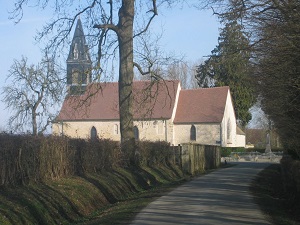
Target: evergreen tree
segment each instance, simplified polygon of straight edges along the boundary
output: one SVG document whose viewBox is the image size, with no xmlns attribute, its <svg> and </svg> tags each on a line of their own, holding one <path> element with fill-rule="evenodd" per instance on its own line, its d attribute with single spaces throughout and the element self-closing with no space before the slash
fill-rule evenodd
<svg viewBox="0 0 300 225">
<path fill-rule="evenodd" d="M 251 114 L 249 111 L 250 107 L 254 104 L 255 100 L 251 83 L 249 77 L 251 72 L 250 59 L 250 53 L 249 40 L 247 36 L 243 31 L 243 27 L 235 20 L 229 20 L 221 31 L 218 39 L 219 43 L 213 51 L 209 58 L 201 65 L 197 67 L 197 73 L 196 77 L 200 87 L 208 87 L 229 86 L 232 94 L 235 112 L 240 125 L 244 127 L 251 119 Z"/>
</svg>

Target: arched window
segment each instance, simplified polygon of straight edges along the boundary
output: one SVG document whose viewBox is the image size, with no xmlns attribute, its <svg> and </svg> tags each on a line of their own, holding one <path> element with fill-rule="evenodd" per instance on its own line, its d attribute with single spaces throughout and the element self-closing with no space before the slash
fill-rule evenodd
<svg viewBox="0 0 300 225">
<path fill-rule="evenodd" d="M 114 133 L 115 135 L 119 134 L 119 129 L 117 124 L 114 124 Z"/>
<path fill-rule="evenodd" d="M 135 140 L 139 140 L 139 131 L 137 126 L 134 126 L 133 130 L 134 132 L 134 136 Z"/>
<path fill-rule="evenodd" d="M 95 127 L 93 126 L 91 129 L 91 135 L 90 135 L 92 140 L 98 139 L 97 138 L 97 131 Z"/>
<path fill-rule="evenodd" d="M 78 59 L 78 49 L 77 44 L 76 42 L 73 50 L 74 59 Z"/>
<path fill-rule="evenodd" d="M 193 124 L 190 129 L 190 140 L 192 141 L 196 141 L 196 128 Z"/>
<path fill-rule="evenodd" d="M 72 71 L 72 83 L 73 85 L 77 85 L 79 82 L 79 71 L 74 69 Z"/>
<path fill-rule="evenodd" d="M 231 127 L 231 123 L 230 119 L 228 119 L 227 124 L 227 140 L 230 141 L 231 139 L 231 129 L 232 131 Z"/>
</svg>

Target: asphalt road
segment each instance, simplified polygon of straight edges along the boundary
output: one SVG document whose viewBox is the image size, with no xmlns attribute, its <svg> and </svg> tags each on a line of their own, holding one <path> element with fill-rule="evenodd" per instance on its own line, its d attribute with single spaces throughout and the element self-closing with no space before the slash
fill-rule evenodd
<svg viewBox="0 0 300 225">
<path fill-rule="evenodd" d="M 262 213 L 254 202 L 252 197 L 249 192 L 249 184 L 258 172 L 270 164 L 266 163 L 242 162 L 235 166 L 217 170 L 206 175 L 198 177 L 191 181 L 175 189 L 167 195 L 160 198 L 150 204 L 138 214 L 132 224 L 135 225 L 165 225 L 170 224 L 174 225 L 178 224 L 217 225 L 235 225 L 239 224 L 258 225 L 264 225 L 269 224 Z"/>
</svg>

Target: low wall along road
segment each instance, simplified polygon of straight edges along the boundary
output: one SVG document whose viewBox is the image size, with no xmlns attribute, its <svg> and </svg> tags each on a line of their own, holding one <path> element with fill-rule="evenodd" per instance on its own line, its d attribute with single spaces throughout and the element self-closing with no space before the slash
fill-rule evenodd
<svg viewBox="0 0 300 225">
<path fill-rule="evenodd" d="M 267 153 L 251 152 L 232 152 L 230 156 L 228 157 L 223 157 L 221 158 L 221 162 L 225 162 L 225 160 L 228 162 L 268 162 L 279 163 L 283 155 L 283 152 L 277 152 L 275 153 L 271 152 Z"/>
</svg>

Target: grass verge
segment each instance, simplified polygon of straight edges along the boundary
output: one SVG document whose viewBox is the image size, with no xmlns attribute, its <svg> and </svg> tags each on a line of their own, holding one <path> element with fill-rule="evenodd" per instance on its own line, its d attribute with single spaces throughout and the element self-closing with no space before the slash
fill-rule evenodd
<svg viewBox="0 0 300 225">
<path fill-rule="evenodd" d="M 158 198 L 168 193 L 177 187 L 188 181 L 192 179 L 192 177 L 187 176 L 180 180 L 155 187 L 133 195 L 129 197 L 125 200 L 109 206 L 107 209 L 103 209 L 97 212 L 84 221 L 79 221 L 75 224 L 86 225 L 112 225 L 110 224 L 119 225 L 129 225 L 132 221 L 136 215 L 138 213 L 145 207 L 149 204 L 154 201 Z M 229 164 L 225 165 L 224 164 L 220 167 L 225 168 L 233 166 L 233 164 Z M 213 169 L 204 173 L 206 174 L 217 169 Z M 203 173 L 199 176 L 204 175 Z"/>
<path fill-rule="evenodd" d="M 159 186 L 140 193 L 135 194 L 123 201 L 121 201 L 109 206 L 109 207 L 96 212 L 84 221 L 79 221 L 75 224 L 86 225 L 109 225 L 113 224 L 116 225 L 121 224 L 123 225 L 130 224 L 133 219 L 138 212 L 145 207 L 150 203 L 160 197 L 164 195 L 185 182 L 187 180 L 183 180 L 175 182 Z"/>
<path fill-rule="evenodd" d="M 281 173 L 281 169 L 280 164 L 273 164 L 268 167 L 259 173 L 253 181 L 250 187 L 250 190 L 254 197 L 255 201 L 260 207 L 262 211 L 266 214 L 270 222 L 275 225 L 300 225 L 300 203 L 299 199 L 296 199 L 287 194 L 289 192 L 284 190 L 284 188 Z"/>
<path fill-rule="evenodd" d="M 48 181 L 43 183 L 31 183 L 27 185 L 14 187 L 0 187 L 0 225 L 11 225 L 18 224 L 26 225 L 41 224 L 45 225 L 50 224 L 124 224 L 123 222 L 131 219 L 135 212 L 142 207 L 148 204 L 153 198 L 157 197 L 174 185 L 179 185 L 186 177 L 177 166 L 157 165 L 153 167 L 114 168 L 109 171 L 103 171 L 100 173 L 88 174 Z M 114 223 L 110 218 L 114 217 Z"/>
</svg>

